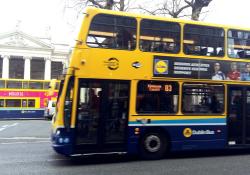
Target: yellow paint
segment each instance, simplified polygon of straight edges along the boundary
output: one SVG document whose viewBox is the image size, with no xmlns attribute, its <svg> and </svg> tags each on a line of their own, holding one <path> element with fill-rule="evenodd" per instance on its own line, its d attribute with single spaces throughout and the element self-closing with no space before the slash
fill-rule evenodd
<svg viewBox="0 0 250 175">
<path fill-rule="evenodd" d="M 68 81 L 71 76 L 75 76 L 76 78 L 110 79 L 123 80 L 131 80 L 131 85 L 129 107 L 129 121 L 135 121 L 139 117 L 148 118 L 154 120 L 170 120 L 193 119 L 222 118 L 226 118 L 227 102 L 226 104 L 227 97 L 225 97 L 225 107 L 224 105 L 225 112 L 219 116 L 189 116 L 182 114 L 181 109 L 182 90 L 181 89 L 183 82 L 188 82 L 221 83 L 220 81 L 202 80 L 185 80 L 178 78 L 169 78 L 153 77 L 153 56 L 174 56 L 179 58 L 183 58 L 211 60 L 220 60 L 242 62 L 250 62 L 250 60 L 230 58 L 226 55 L 224 58 L 218 57 L 218 58 L 206 56 L 185 55 L 183 52 L 183 43 L 190 44 L 194 44 L 193 40 L 183 40 L 183 34 L 180 35 L 181 39 L 180 52 L 176 54 L 165 53 L 143 52 L 140 50 L 139 45 L 140 39 L 161 41 L 161 38 L 155 38 L 148 36 L 139 36 L 140 32 L 140 21 L 143 19 L 149 19 L 162 21 L 175 22 L 179 23 L 182 31 L 186 24 L 190 24 L 207 26 L 220 27 L 225 29 L 225 37 L 227 36 L 227 32 L 229 28 L 242 29 L 238 27 L 227 26 L 196 21 L 187 21 L 179 19 L 170 18 L 129 13 L 92 8 L 87 8 L 85 17 L 79 32 L 76 45 L 75 46 L 70 59 L 69 69 L 65 77 L 65 85 L 62 89 L 61 97 L 59 98 L 60 108 L 57 109 L 57 116 L 52 128 L 63 127 L 64 105 L 65 97 Z M 115 35 L 108 32 L 88 31 L 91 21 L 97 14 L 106 14 L 132 17 L 137 20 L 137 31 L 136 42 L 136 46 L 135 50 L 119 50 L 99 48 L 92 48 L 86 45 L 87 36 L 89 33 L 93 35 L 112 36 Z M 179 81 L 179 103 L 177 115 L 167 116 L 141 115 L 137 114 L 135 107 L 136 103 L 137 84 L 139 80 Z M 75 88 L 73 94 L 73 107 L 71 123 L 71 127 L 74 127 L 76 122 L 76 115 L 78 91 L 78 82 L 75 82 Z M 158 62 L 156 65 L 158 73 L 165 72 L 168 68 L 163 62 Z M 226 88 L 228 84 L 234 84 L 249 85 L 249 82 L 242 82 L 222 81 Z M 112 57 L 118 60 L 115 67 L 110 66 L 108 62 Z M 134 62 L 139 62 L 141 66 L 138 69 L 132 66 Z M 173 42 L 172 38 L 163 38 L 164 41 L 169 42 Z M 227 40 L 225 39 L 225 50 L 227 50 Z M 250 29 L 243 29 L 246 30 L 250 30 Z"/>
</svg>

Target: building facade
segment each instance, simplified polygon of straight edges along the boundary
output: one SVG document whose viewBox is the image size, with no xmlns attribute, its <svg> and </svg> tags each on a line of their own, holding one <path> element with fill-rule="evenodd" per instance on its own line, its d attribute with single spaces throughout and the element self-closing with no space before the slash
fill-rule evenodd
<svg viewBox="0 0 250 175">
<path fill-rule="evenodd" d="M 0 78 L 7 79 L 43 80 L 57 79 L 62 73 L 63 69 L 67 68 L 69 60 L 70 52 L 70 47 L 66 44 L 62 44 L 54 43 L 48 38 L 40 38 L 29 35 L 20 31 L 11 32 L 0 34 Z"/>
</svg>

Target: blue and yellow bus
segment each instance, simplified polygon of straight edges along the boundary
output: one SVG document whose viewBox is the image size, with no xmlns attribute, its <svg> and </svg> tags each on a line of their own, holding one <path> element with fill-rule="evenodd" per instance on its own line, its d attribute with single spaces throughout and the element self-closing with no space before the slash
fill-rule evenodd
<svg viewBox="0 0 250 175">
<path fill-rule="evenodd" d="M 57 104 L 56 114 L 53 119 L 52 128 L 52 145 L 56 152 L 69 156 L 80 155 L 118 153 L 138 154 L 147 159 L 157 159 L 161 158 L 170 151 L 240 148 L 249 147 L 250 139 L 250 29 L 169 18 L 111 11 L 92 8 L 88 8 L 70 61 L 70 66 L 62 83 Z"/>
</svg>

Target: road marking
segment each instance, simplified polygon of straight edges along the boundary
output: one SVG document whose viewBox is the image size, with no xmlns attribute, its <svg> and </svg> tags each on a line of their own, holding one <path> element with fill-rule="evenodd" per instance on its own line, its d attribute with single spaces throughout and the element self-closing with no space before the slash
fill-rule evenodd
<svg viewBox="0 0 250 175">
<path fill-rule="evenodd" d="M 4 137 L 0 137 L 0 140 L 48 140 L 51 138 L 46 138 L 32 137 L 7 137 L 9 138 Z"/>
<path fill-rule="evenodd" d="M 0 132 L 8 128 L 13 127 L 19 124 L 17 123 L 13 123 L 15 124 L 8 125 L 4 125 L 0 127 Z"/>
<path fill-rule="evenodd" d="M 68 160 L 70 159 L 65 159 L 61 158 L 63 159 L 49 159 L 46 161 L 50 162 L 57 161 L 63 161 Z"/>
<path fill-rule="evenodd" d="M 34 141 L 30 142 L 10 142 L 0 143 L 0 145 L 6 145 L 19 144 L 24 144 L 37 143 L 48 143 L 51 141 Z"/>
</svg>

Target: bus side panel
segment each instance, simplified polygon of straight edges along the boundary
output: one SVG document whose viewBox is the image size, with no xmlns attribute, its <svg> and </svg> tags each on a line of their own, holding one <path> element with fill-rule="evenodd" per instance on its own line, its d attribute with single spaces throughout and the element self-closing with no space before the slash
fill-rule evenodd
<svg viewBox="0 0 250 175">
<path fill-rule="evenodd" d="M 141 136 L 147 132 L 152 131 L 157 131 L 162 132 L 169 138 L 170 150 L 172 151 L 191 150 L 214 149 L 221 149 L 227 147 L 227 129 L 226 125 L 202 126 L 197 126 L 193 125 L 193 126 L 141 126 L 129 126 L 128 151 L 129 153 L 133 154 L 138 152 L 139 144 Z M 140 134 L 138 135 L 135 134 L 135 128 L 140 128 Z"/>
<path fill-rule="evenodd" d="M 1 109 L 0 112 L 0 118 L 3 119 L 10 119 L 19 118 L 17 119 L 24 118 L 31 118 L 29 119 L 34 118 L 32 119 L 37 118 L 43 118 L 44 114 L 44 109 L 11 109 L 5 108 L 7 109 Z"/>
</svg>

